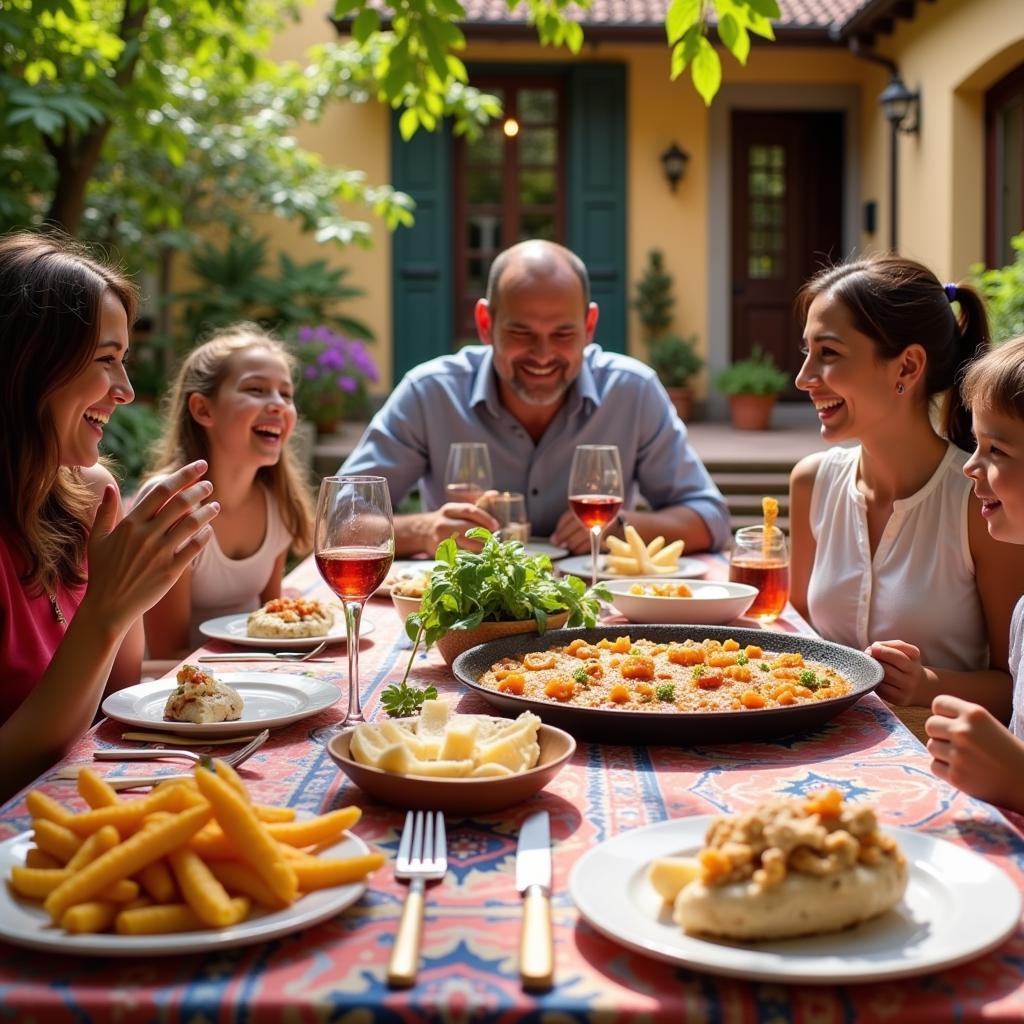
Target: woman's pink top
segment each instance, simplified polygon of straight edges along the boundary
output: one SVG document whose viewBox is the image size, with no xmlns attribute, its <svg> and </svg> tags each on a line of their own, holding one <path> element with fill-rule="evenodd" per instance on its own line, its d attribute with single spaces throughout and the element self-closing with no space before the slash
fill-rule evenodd
<svg viewBox="0 0 1024 1024">
<path fill-rule="evenodd" d="M 0 534 L 0 724 L 6 721 L 32 691 L 46 670 L 64 634 L 66 626 L 58 621 L 49 597 L 44 591 L 33 597 L 20 582 L 24 567 L 24 558 Z M 58 586 L 56 595 L 63 617 L 69 621 L 77 610 L 86 587 L 65 588 Z"/>
</svg>

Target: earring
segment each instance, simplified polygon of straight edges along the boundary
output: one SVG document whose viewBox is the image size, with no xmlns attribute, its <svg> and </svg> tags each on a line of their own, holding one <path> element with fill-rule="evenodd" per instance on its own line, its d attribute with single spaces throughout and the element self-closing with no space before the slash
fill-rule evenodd
<svg viewBox="0 0 1024 1024">
<path fill-rule="evenodd" d="M 896 388 L 897 394 L 901 395 L 905 392 L 905 388 L 902 382 L 896 384 Z"/>
</svg>

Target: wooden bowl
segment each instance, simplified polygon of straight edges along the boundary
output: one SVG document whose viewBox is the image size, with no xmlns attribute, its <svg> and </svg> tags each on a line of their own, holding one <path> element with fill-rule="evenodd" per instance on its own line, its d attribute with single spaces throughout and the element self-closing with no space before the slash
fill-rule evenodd
<svg viewBox="0 0 1024 1024">
<path fill-rule="evenodd" d="M 363 791 L 381 802 L 408 809 L 433 809 L 452 814 L 468 814 L 492 812 L 520 803 L 544 788 L 572 756 L 577 745 L 572 736 L 558 728 L 542 724 L 538 729 L 539 759 L 535 767 L 521 774 L 496 778 L 432 778 L 395 774 L 357 762 L 351 758 L 349 749 L 354 728 L 345 730 L 329 741 L 326 749 L 339 768 Z"/>
<path fill-rule="evenodd" d="M 535 619 L 512 621 L 484 622 L 470 630 L 452 630 L 436 641 L 436 647 L 449 667 L 458 655 L 471 648 L 482 644 L 520 634 L 538 633 Z M 568 612 L 548 615 L 547 630 L 560 629 L 568 619 Z"/>
</svg>

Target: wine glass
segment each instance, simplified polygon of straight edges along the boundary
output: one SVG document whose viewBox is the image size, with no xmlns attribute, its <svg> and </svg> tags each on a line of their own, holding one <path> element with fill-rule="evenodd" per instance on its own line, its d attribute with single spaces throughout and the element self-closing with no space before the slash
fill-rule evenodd
<svg viewBox="0 0 1024 1024">
<path fill-rule="evenodd" d="M 773 526 L 766 532 L 763 524 L 737 529 L 730 557 L 729 581 L 753 585 L 759 593 L 745 615 L 766 624 L 775 621 L 784 609 L 789 598 L 789 565 L 786 537 L 780 528 Z"/>
<path fill-rule="evenodd" d="M 530 532 L 530 524 L 527 518 L 525 499 L 522 493 L 506 491 L 494 494 L 486 504 L 486 509 L 498 523 L 501 540 L 516 540 L 525 545 L 529 542 Z"/>
<path fill-rule="evenodd" d="M 486 443 L 478 442 L 457 442 L 450 445 L 445 477 L 446 500 L 475 504 L 484 493 L 492 487 L 492 473 L 488 447 Z"/>
<path fill-rule="evenodd" d="M 323 579 L 341 601 L 345 612 L 349 678 L 349 705 L 341 726 L 364 721 L 361 707 L 358 672 L 359 625 L 364 602 L 383 582 L 392 564 L 395 547 L 392 510 L 387 481 L 382 477 L 362 476 L 324 478 L 320 486 L 315 523 L 315 560 Z"/>
<path fill-rule="evenodd" d="M 622 506 L 624 494 L 622 472 L 618 448 L 613 445 L 581 445 L 576 447 L 570 473 L 568 494 L 571 508 L 577 518 L 590 533 L 592 569 L 592 585 L 596 584 L 598 575 L 598 559 L 601 536 L 604 530 L 615 518 Z"/>
</svg>

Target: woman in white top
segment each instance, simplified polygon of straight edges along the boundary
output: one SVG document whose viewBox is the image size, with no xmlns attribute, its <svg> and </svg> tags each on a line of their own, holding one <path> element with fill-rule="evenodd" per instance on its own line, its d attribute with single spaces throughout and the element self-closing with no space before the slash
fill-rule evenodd
<svg viewBox="0 0 1024 1024">
<path fill-rule="evenodd" d="M 876 256 L 824 270 L 804 286 L 797 302 L 803 321 L 806 358 L 795 383 L 815 402 L 823 438 L 831 443 L 855 440 L 860 444 L 807 456 L 791 475 L 791 600 L 825 638 L 865 649 L 884 665 L 885 677 L 878 694 L 893 704 L 927 706 L 941 693 L 967 697 L 1007 721 L 1012 706 L 1007 644 L 1011 614 L 1024 580 L 1022 551 L 990 538 L 962 468 L 973 446 L 969 417 L 954 386 L 959 373 L 988 340 L 984 306 L 971 288 L 941 284 L 923 265 L 895 256 Z M 947 393 L 943 434 L 931 425 L 931 402 Z"/>
<path fill-rule="evenodd" d="M 204 620 L 226 614 L 251 611 L 280 594 L 287 550 L 306 553 L 312 545 L 312 504 L 301 475 L 286 445 L 297 421 L 293 397 L 293 358 L 284 345 L 257 325 L 243 322 L 220 331 L 188 355 L 171 390 L 166 430 L 156 452 L 154 470 L 143 491 L 166 474 L 199 457 L 209 462 L 208 477 L 221 510 L 211 542 L 163 599 L 145 617 L 146 640 L 150 658 L 180 658 L 200 642 L 197 626 Z"/>
</svg>

